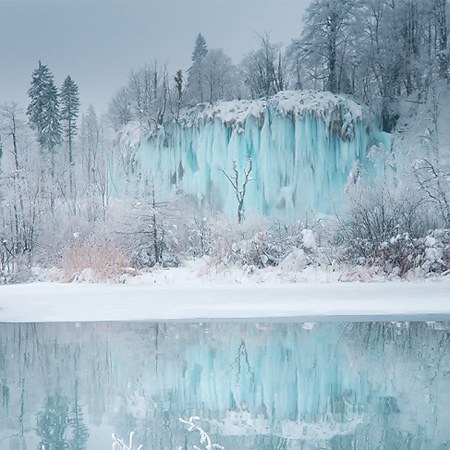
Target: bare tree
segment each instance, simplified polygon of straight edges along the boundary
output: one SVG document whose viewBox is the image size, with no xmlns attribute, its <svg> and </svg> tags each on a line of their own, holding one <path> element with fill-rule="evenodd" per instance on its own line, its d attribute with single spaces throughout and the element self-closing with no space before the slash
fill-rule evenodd
<svg viewBox="0 0 450 450">
<path fill-rule="evenodd" d="M 211 49 L 207 54 L 203 60 L 203 83 L 206 97 L 210 103 L 220 100 L 231 100 L 233 91 L 234 91 L 235 77 L 236 70 L 229 57 L 220 49 Z"/>
<path fill-rule="evenodd" d="M 249 164 L 247 169 L 244 168 L 244 173 L 242 185 L 240 184 L 239 177 L 239 172 L 236 161 L 233 161 L 233 174 L 229 175 L 224 169 L 221 170 L 232 186 L 237 200 L 237 209 L 238 223 L 241 224 L 245 217 L 244 212 L 244 204 L 247 186 L 248 182 L 254 179 L 250 176 L 252 171 L 252 160 L 253 159 L 249 158 Z"/>
<path fill-rule="evenodd" d="M 439 74 L 441 78 L 448 78 L 448 60 L 449 58 L 447 44 L 448 46 L 447 11 L 447 0 L 435 0 L 436 22 L 436 27 L 438 55 L 439 70 Z"/>
<path fill-rule="evenodd" d="M 252 98 L 256 98 L 273 95 L 285 88 L 285 65 L 281 53 L 281 45 L 272 43 L 269 34 L 265 32 L 262 36 L 258 36 L 260 45 L 256 51 L 251 52 L 244 57 L 241 66 L 244 76 L 244 80 L 250 92 Z"/>
<path fill-rule="evenodd" d="M 422 141 L 427 157 L 418 159 L 413 162 L 413 169 L 414 175 L 419 186 L 427 195 L 430 200 L 438 206 L 442 218 L 444 222 L 445 226 L 450 226 L 450 169 L 443 158 L 441 158 L 440 150 L 441 144 L 439 139 L 440 133 L 439 126 L 441 111 L 441 94 L 434 85 L 431 89 L 431 93 L 428 105 L 429 123 L 430 123 L 422 137 Z"/>
<path fill-rule="evenodd" d="M 4 198 L 0 198 L 0 211 L 3 223 L 2 232 L 2 244 L 3 262 L 8 261 L 10 271 L 14 271 L 16 258 L 22 255 L 26 255 L 29 263 L 31 260 L 34 243 L 36 218 L 38 202 L 35 197 L 39 191 L 38 186 L 36 193 L 29 187 L 34 172 L 25 166 L 26 155 L 20 151 L 20 141 L 23 136 L 24 128 L 24 122 L 17 104 L 5 104 L 0 109 L 0 134 L 5 137 L 4 144 L 11 158 L 9 166 L 0 180 L 0 192 L 4 194 Z"/>
</svg>

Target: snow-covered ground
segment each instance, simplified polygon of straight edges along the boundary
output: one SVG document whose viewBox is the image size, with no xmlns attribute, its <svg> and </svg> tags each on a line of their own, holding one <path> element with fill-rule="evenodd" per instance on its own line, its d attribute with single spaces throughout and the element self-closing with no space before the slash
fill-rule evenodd
<svg viewBox="0 0 450 450">
<path fill-rule="evenodd" d="M 450 279 L 437 281 L 370 283 L 314 283 L 290 285 L 274 284 L 186 284 L 162 285 L 92 284 L 35 283 L 20 285 L 0 286 L 0 322 L 40 322 L 61 321 L 65 322 L 143 320 L 246 319 L 270 319 L 297 318 L 305 321 L 341 319 L 346 320 L 371 319 L 395 320 L 406 319 L 428 320 L 439 318 L 450 320 Z"/>
</svg>

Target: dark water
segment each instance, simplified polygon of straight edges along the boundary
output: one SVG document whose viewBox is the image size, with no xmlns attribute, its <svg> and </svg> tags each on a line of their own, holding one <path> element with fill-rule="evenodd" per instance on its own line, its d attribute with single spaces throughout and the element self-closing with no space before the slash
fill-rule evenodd
<svg viewBox="0 0 450 450">
<path fill-rule="evenodd" d="M 200 441 L 198 432 L 190 431 L 178 420 L 195 415 L 200 418 L 197 423 L 207 430 L 213 441 L 230 450 L 249 449 L 446 449 L 450 447 L 450 322 L 324 323 L 308 324 L 296 323 L 220 323 L 203 324 L 173 323 L 21 324 L 0 324 L 0 450 L 44 449 L 49 450 L 111 450 L 113 432 L 125 438 L 134 430 L 136 444 L 143 444 L 145 450 L 206 448 Z"/>
</svg>

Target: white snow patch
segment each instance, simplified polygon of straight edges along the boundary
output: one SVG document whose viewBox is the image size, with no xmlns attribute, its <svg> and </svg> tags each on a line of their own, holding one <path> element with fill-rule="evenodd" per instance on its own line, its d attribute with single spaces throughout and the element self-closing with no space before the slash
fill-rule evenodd
<svg viewBox="0 0 450 450">
<path fill-rule="evenodd" d="M 433 314 L 450 315 L 450 279 L 440 281 L 369 283 L 315 283 L 291 285 L 271 284 L 224 285 L 191 283 L 170 286 L 152 285 L 119 285 L 40 283 L 0 286 L 0 322 L 55 322 L 62 321 L 77 322 L 90 321 L 227 319 L 289 318 L 330 317 L 404 316 L 425 317 Z"/>
<path fill-rule="evenodd" d="M 363 107 L 344 95 L 336 95 L 329 92 L 322 92 L 311 90 L 301 91 L 282 91 L 267 99 L 221 101 L 212 105 L 204 103 L 185 110 L 179 121 L 188 127 L 197 126 L 206 120 L 212 121 L 216 119 L 239 130 L 244 126 L 248 118 L 252 117 L 258 119 L 262 116 L 269 106 L 283 115 L 301 116 L 308 114 L 318 117 L 328 122 L 333 112 L 341 110 L 343 119 L 342 132 L 350 133 L 349 129 L 355 121 L 362 120 L 364 115 Z"/>
</svg>

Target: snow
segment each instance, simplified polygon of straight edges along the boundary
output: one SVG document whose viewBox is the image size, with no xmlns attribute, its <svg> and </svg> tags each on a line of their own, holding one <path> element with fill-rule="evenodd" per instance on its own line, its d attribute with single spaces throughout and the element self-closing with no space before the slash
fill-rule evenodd
<svg viewBox="0 0 450 450">
<path fill-rule="evenodd" d="M 301 91 L 282 91 L 267 99 L 222 101 L 212 105 L 205 103 L 186 109 L 179 120 L 187 127 L 202 125 L 206 121 L 220 120 L 221 122 L 242 132 L 247 120 L 251 117 L 258 119 L 262 119 L 266 109 L 272 109 L 285 116 L 290 115 L 300 116 L 310 114 L 330 122 L 332 113 L 342 107 L 343 111 L 344 125 L 354 121 L 363 120 L 364 116 L 363 107 L 343 95 L 336 95 L 329 92 L 322 92 L 311 90 Z"/>
<path fill-rule="evenodd" d="M 301 233 L 302 237 L 303 245 L 306 249 L 312 250 L 317 250 L 317 246 L 313 231 L 308 229 L 304 229 Z"/>
<path fill-rule="evenodd" d="M 20 285 L 0 286 L 0 322 L 61 322 L 111 321 L 196 320 L 221 319 L 271 319 L 294 318 L 305 321 L 340 319 L 345 320 L 365 320 L 413 318 L 423 320 L 450 315 L 450 280 L 438 281 L 371 283 L 315 283 L 291 285 L 218 285 L 184 284 L 168 286 L 160 285 L 107 285 L 89 284 L 35 283 Z"/>
</svg>

